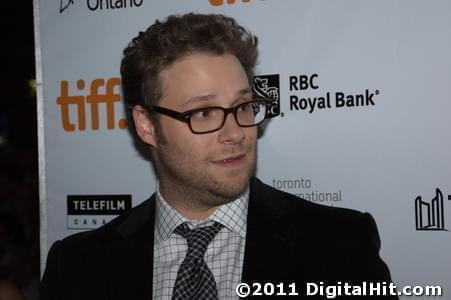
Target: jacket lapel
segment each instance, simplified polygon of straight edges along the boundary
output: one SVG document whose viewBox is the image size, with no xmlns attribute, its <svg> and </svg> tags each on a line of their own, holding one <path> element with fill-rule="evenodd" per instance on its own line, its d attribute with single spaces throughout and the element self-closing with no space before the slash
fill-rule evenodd
<svg viewBox="0 0 451 300">
<path fill-rule="evenodd" d="M 154 196 L 152 196 L 132 212 L 129 216 L 118 228 L 118 232 L 122 237 L 119 241 L 114 243 L 109 252 L 109 259 L 112 270 L 108 272 L 111 276 L 109 281 L 111 285 L 110 289 L 111 294 L 109 299 L 152 299 L 153 246 L 154 232 L 154 219 L 155 211 Z"/>
<path fill-rule="evenodd" d="M 243 282 L 286 281 L 294 278 L 293 262 L 295 245 L 295 237 L 296 235 L 292 211 L 288 205 L 283 201 L 278 201 L 277 195 L 274 195 L 273 190 L 267 187 L 257 179 L 253 179 L 251 183 L 248 216 L 246 241 L 242 279 Z"/>
<path fill-rule="evenodd" d="M 250 192 L 245 251 L 242 278 L 242 282 L 286 281 L 296 277 L 293 265 L 296 235 L 292 211 L 285 201 L 278 201 L 277 195 L 260 181 L 254 178 L 251 183 Z M 152 299 L 154 221 L 155 209 L 155 195 L 144 202 L 131 213 L 118 228 L 118 232 L 123 238 L 113 244 L 107 253 L 110 267 L 110 299 Z"/>
</svg>

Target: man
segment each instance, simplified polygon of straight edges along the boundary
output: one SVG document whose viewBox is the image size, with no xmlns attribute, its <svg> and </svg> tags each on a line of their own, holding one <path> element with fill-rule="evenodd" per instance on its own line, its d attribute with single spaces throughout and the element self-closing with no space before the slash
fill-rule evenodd
<svg viewBox="0 0 451 300">
<path fill-rule="evenodd" d="M 241 282 L 250 283 L 253 295 L 264 294 L 257 284 L 271 283 L 278 287 L 274 294 L 298 294 L 301 298 L 307 293 L 306 282 L 321 284 L 360 283 L 364 280 L 390 282 L 389 270 L 379 256 L 379 239 L 374 221 L 370 215 L 349 210 L 316 205 L 270 187 L 255 178 L 257 147 L 257 127 L 269 114 L 270 101 L 253 97 L 250 85 L 257 59 L 257 39 L 232 19 L 221 15 L 188 14 L 168 17 L 163 23 L 158 21 L 132 40 L 124 52 L 121 70 L 124 98 L 130 110 L 134 132 L 151 154 L 158 180 L 157 191 L 150 199 L 97 230 L 75 235 L 55 243 L 50 251 L 42 284 L 41 299 L 237 299 L 236 288 Z"/>
</svg>

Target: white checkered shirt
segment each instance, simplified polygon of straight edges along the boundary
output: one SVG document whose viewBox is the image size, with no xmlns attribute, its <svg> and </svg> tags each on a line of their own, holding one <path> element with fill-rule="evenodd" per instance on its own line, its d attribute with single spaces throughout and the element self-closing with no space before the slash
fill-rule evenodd
<svg viewBox="0 0 451 300">
<path fill-rule="evenodd" d="M 224 225 L 209 245 L 204 257 L 206 263 L 214 275 L 218 290 L 219 299 L 238 299 L 235 293 L 235 288 L 241 281 L 245 244 L 249 192 L 249 188 L 237 199 L 219 207 L 207 220 L 190 221 L 179 214 L 176 210 L 169 206 L 160 193 L 157 183 L 154 243 L 153 284 L 153 299 L 171 299 L 173 289 L 179 267 L 185 257 L 187 249 L 186 239 L 174 233 L 174 228 L 186 221 L 191 229 L 210 225 L 215 221 Z"/>
</svg>

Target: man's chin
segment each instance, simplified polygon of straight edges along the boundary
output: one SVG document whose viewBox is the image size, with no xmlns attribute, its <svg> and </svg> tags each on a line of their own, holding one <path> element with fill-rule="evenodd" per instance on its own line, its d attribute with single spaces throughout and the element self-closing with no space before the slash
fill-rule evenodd
<svg viewBox="0 0 451 300">
<path fill-rule="evenodd" d="M 251 175 L 247 172 L 241 172 L 240 174 L 236 174 L 233 176 L 228 176 L 221 178 L 221 177 L 216 179 L 215 188 L 211 191 L 215 196 L 226 199 L 233 200 L 237 198 L 244 193 L 248 186 L 250 181 Z"/>
</svg>

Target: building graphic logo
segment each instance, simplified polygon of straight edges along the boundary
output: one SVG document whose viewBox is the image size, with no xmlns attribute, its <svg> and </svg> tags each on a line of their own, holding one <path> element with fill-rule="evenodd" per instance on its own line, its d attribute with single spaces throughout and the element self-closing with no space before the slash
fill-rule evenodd
<svg viewBox="0 0 451 300">
<path fill-rule="evenodd" d="M 107 223 L 122 213 L 132 208 L 132 199 L 131 195 L 67 195 L 67 229 L 95 229 Z"/>
<path fill-rule="evenodd" d="M 270 112 L 270 117 L 277 116 L 280 114 L 280 78 L 279 74 L 272 74 L 268 75 L 262 75 L 254 76 L 253 81 L 252 88 L 252 92 L 256 95 L 263 98 L 271 99 L 272 101 Z"/>
<path fill-rule="evenodd" d="M 415 202 L 415 218 L 416 230 L 425 231 L 446 231 L 444 220 L 445 222 L 444 206 L 443 195 L 442 191 L 438 188 L 436 188 L 436 194 L 434 198 L 430 201 L 423 201 L 421 196 L 416 197 Z M 451 195 L 448 195 L 448 200 L 451 200 Z"/>
</svg>

